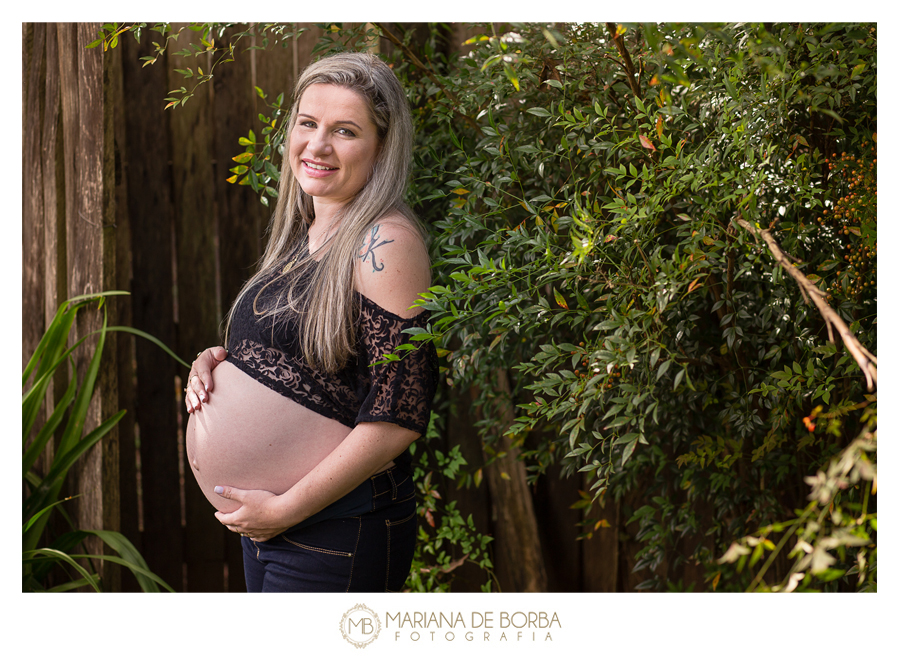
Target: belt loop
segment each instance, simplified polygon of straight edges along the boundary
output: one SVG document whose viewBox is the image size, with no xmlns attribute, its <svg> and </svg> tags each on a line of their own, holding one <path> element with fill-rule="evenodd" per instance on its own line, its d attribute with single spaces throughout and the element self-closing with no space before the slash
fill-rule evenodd
<svg viewBox="0 0 900 658">
<path fill-rule="evenodd" d="M 391 483 L 391 501 L 396 500 L 398 491 L 398 488 L 395 481 L 393 477 L 393 468 L 389 468 L 386 472 Z"/>
</svg>

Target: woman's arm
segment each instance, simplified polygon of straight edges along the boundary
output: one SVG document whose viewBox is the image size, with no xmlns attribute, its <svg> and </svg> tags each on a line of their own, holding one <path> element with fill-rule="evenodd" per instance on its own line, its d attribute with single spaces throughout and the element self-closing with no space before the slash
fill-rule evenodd
<svg viewBox="0 0 900 658">
<path fill-rule="evenodd" d="M 227 357 L 227 351 L 224 347 L 216 346 L 205 350 L 198 354 L 191 368 L 185 389 L 184 401 L 189 414 L 200 408 L 203 402 L 207 401 L 210 393 L 214 387 L 213 383 L 212 370 Z"/>
<path fill-rule="evenodd" d="M 360 423 L 337 448 L 298 483 L 282 495 L 260 490 L 243 490 L 228 486 L 216 487 L 216 492 L 223 497 L 241 503 L 241 507 L 231 513 L 216 512 L 216 516 L 224 526 L 258 541 L 266 541 L 309 517 L 350 492 L 404 451 L 420 434 L 391 423 Z"/>
</svg>

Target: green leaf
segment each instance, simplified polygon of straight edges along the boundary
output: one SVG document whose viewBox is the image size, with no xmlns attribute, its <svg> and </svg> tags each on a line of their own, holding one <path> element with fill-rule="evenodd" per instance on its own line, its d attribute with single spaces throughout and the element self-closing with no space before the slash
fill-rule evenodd
<svg viewBox="0 0 900 658">
<path fill-rule="evenodd" d="M 112 331 L 128 333 L 135 335 L 149 341 L 161 349 L 180 364 L 190 370 L 191 364 L 177 355 L 167 346 L 161 341 L 155 337 L 141 330 L 126 326 L 114 326 L 107 328 L 107 331 Z"/>
<path fill-rule="evenodd" d="M 670 360 L 666 360 L 668 361 L 663 361 L 657 371 L 656 378 L 657 381 L 661 379 L 665 374 L 673 362 Z"/>
<path fill-rule="evenodd" d="M 74 569 L 82 575 L 82 582 L 91 585 L 96 592 L 100 592 L 99 584 L 99 577 L 91 574 L 76 561 L 75 557 L 58 550 L 46 548 L 23 551 L 23 562 L 29 562 L 44 556 L 55 561 L 64 562 Z"/>
<path fill-rule="evenodd" d="M 637 439 L 635 439 L 626 444 L 623 450 L 622 464 L 623 468 L 628 461 L 631 457 L 634 451 L 637 444 Z"/>
</svg>

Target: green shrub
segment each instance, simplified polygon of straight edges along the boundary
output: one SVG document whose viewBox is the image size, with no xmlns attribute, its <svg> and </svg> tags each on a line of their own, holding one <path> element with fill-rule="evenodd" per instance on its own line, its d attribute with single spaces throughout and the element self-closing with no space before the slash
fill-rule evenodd
<svg viewBox="0 0 900 658">
<path fill-rule="evenodd" d="M 478 390 L 479 429 L 487 454 L 500 436 L 511 436 L 534 480 L 559 463 L 565 476 L 585 473 L 590 489 L 584 526 L 593 526 L 590 501 L 619 499 L 639 545 L 635 570 L 647 574 L 640 587 L 669 590 L 691 587 L 677 574 L 687 562 L 703 565 L 709 589 L 875 589 L 875 356 L 862 377 L 858 362 L 835 344 L 832 329 L 757 234 L 765 228 L 866 347 L 877 345 L 876 28 L 868 24 L 745 24 L 518 24 L 499 30 L 488 24 L 462 57 L 446 47 L 446 26 L 430 25 L 425 37 L 391 27 L 329 28 L 316 53 L 365 44 L 375 35 L 395 45 L 389 60 L 409 93 L 418 135 L 411 200 L 434 234 L 435 283 L 423 305 L 432 312 L 431 330 L 414 338 L 436 340 L 450 387 Z M 263 121 L 265 137 L 247 136 L 236 177 L 265 197 L 278 175 L 269 162 L 279 148 L 280 95 Z M 508 375 L 519 417 L 511 424 L 492 410 L 509 403 L 491 379 L 499 369 Z M 793 536 L 792 565 L 781 550 Z M 809 495 L 803 476 L 818 472 Z"/>
<path fill-rule="evenodd" d="M 23 504 L 23 591 L 65 591 L 88 586 L 101 592 L 101 577 L 92 567 L 92 561 L 108 561 L 131 569 L 143 591 L 159 591 L 158 585 L 172 591 L 161 579 L 150 571 L 144 559 L 127 538 L 118 532 L 103 530 L 79 530 L 64 512 L 63 504 L 71 498 L 60 499 L 60 494 L 69 471 L 76 461 L 107 434 L 126 413 L 122 410 L 85 434 L 84 428 L 90 402 L 94 391 L 107 331 L 127 330 L 160 343 L 140 331 L 119 327 L 107 328 L 105 302 L 106 296 L 126 293 L 115 291 L 73 298 L 62 304 L 24 370 L 22 379 L 23 391 L 22 412 L 23 464 L 22 468 L 25 493 Z M 79 385 L 72 354 L 90 336 L 85 336 L 67 349 L 67 341 L 78 311 L 96 300 L 104 311 L 103 324 L 87 370 Z M 60 368 L 71 368 L 66 390 L 42 426 L 36 427 L 35 422 L 49 386 Z M 96 536 L 119 555 L 86 554 L 76 550 L 88 536 Z M 54 450 L 53 459 L 45 474 L 39 474 L 34 465 L 58 429 L 62 432 Z M 71 531 L 49 539 L 47 523 L 53 513 L 60 513 L 72 527 Z M 51 571 L 56 565 L 69 575 L 69 568 L 78 575 L 65 582 L 48 587 Z M 78 560 L 87 560 L 87 568 Z M 27 441 L 36 429 L 34 439 Z"/>
<path fill-rule="evenodd" d="M 759 582 L 715 560 L 734 539 L 792 517 L 804 502 L 798 475 L 823 469 L 867 425 L 862 416 L 875 408 L 855 361 L 829 341 L 831 330 L 762 243 L 734 222 L 739 218 L 771 231 L 810 279 L 829 289 L 832 304 L 866 346 L 876 345 L 875 234 L 875 31 L 871 25 L 741 25 L 736 26 L 616 25 L 512 26 L 508 32 L 475 39 L 473 53 L 448 64 L 438 86 L 424 76 L 413 92 L 423 124 L 417 164 L 420 206 L 436 228 L 437 278 L 425 307 L 433 311 L 432 333 L 447 355 L 453 385 L 478 388 L 484 410 L 498 402 L 488 374 L 513 365 L 513 394 L 522 414 L 508 427 L 500 414 L 483 413 L 482 438 L 488 443 L 507 433 L 521 446 L 533 478 L 558 461 L 567 473 L 586 472 L 596 499 L 643 488 L 643 505 L 628 512 L 641 545 L 636 569 L 647 572 L 646 588 L 669 589 L 668 575 L 689 559 L 705 565 L 712 589 L 744 589 Z M 828 573 L 826 588 L 856 586 L 847 575 L 858 555 L 849 544 Z M 870 495 L 863 479 L 841 492 L 845 503 L 859 505 Z M 680 551 L 693 538 L 693 553 Z"/>
</svg>

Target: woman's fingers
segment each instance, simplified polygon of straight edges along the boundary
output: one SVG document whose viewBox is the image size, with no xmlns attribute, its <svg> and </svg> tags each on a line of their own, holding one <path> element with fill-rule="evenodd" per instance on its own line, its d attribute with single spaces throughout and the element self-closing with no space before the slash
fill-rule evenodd
<svg viewBox="0 0 900 658">
<path fill-rule="evenodd" d="M 227 357 L 227 352 L 221 345 L 199 352 L 190 371 L 185 389 L 185 403 L 188 413 L 192 413 L 200 408 L 202 404 L 208 400 L 209 393 L 213 388 L 212 370 Z"/>
<path fill-rule="evenodd" d="M 202 355 L 205 359 L 205 372 L 206 376 L 201 378 L 204 383 L 206 392 L 213 391 L 213 378 L 211 374 L 213 369 L 220 363 L 226 359 L 228 354 L 226 349 L 220 345 L 212 348 L 207 349 Z"/>
<path fill-rule="evenodd" d="M 212 370 L 227 357 L 227 352 L 222 346 L 217 346 L 203 351 L 198 356 L 193 365 L 192 374 L 197 376 L 194 387 L 198 395 L 201 393 L 205 394 L 213 390 L 213 383 Z"/>
<path fill-rule="evenodd" d="M 190 413 L 200 408 L 201 404 L 206 401 L 206 393 L 198 376 L 191 374 L 185 392 L 185 399 L 189 414 Z"/>
<path fill-rule="evenodd" d="M 195 365 L 190 374 L 185 391 L 185 403 L 189 414 L 197 410 L 202 406 L 200 405 L 208 399 L 207 391 L 200 377 L 195 371 L 197 366 L 195 361 Z"/>
</svg>

